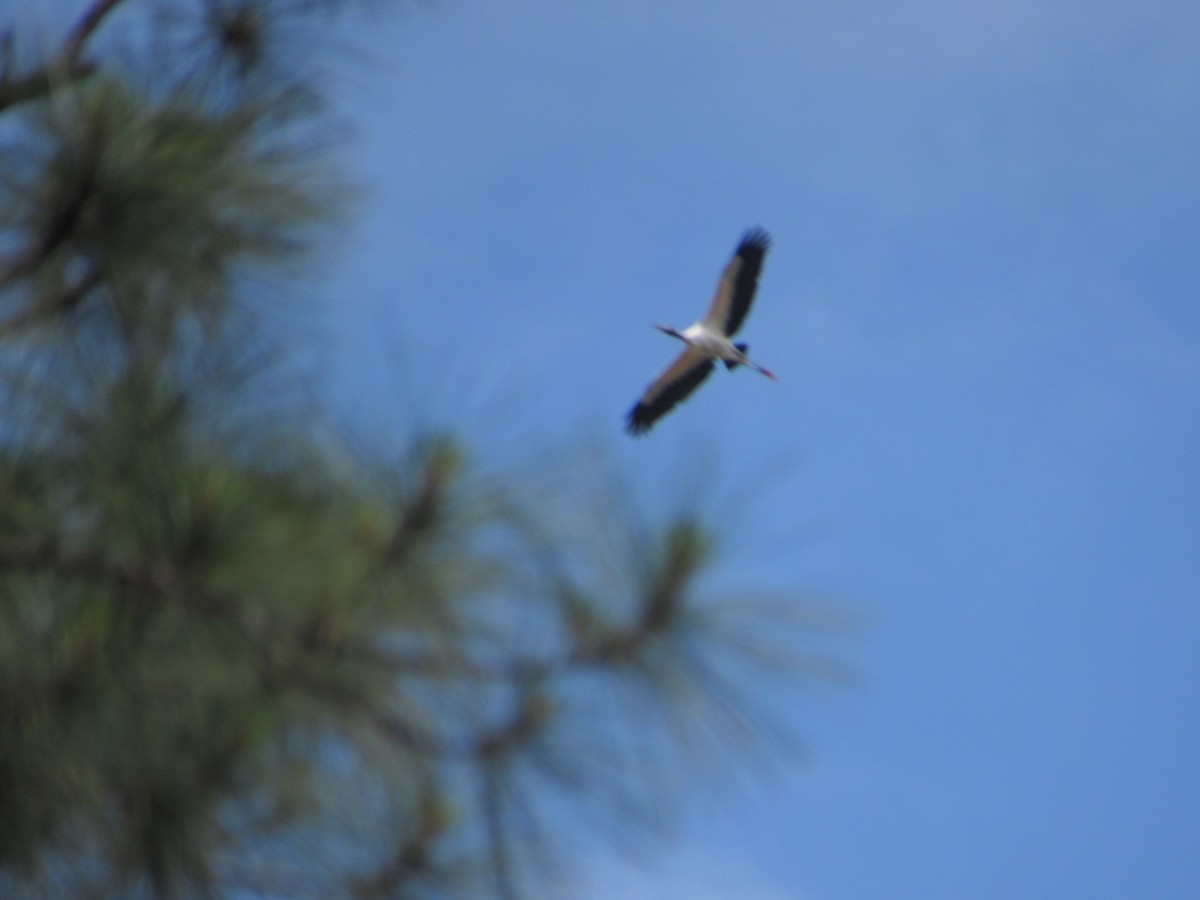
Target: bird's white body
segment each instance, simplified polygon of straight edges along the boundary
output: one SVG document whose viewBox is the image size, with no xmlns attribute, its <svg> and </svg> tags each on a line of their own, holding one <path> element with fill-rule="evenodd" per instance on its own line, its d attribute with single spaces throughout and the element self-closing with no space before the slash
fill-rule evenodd
<svg viewBox="0 0 1200 900">
<path fill-rule="evenodd" d="M 654 380 L 628 414 L 628 430 L 635 435 L 642 434 L 694 390 L 711 373 L 715 361 L 720 360 L 731 370 L 740 364 L 774 380 L 776 375 L 747 358 L 747 344 L 736 344 L 730 339 L 739 329 L 748 311 L 755 292 L 763 259 L 770 245 L 769 236 L 759 228 L 746 233 L 718 282 L 717 289 L 703 318 L 682 331 L 667 325 L 655 326 L 660 330 L 683 341 L 687 346 L 671 365 Z"/>
<path fill-rule="evenodd" d="M 710 358 L 736 362 L 742 364 L 746 363 L 746 357 L 723 332 L 712 328 L 700 321 L 677 333 L 686 344 Z"/>
<path fill-rule="evenodd" d="M 702 322 L 698 322 L 681 331 L 679 335 L 690 347 L 694 347 L 702 353 L 717 359 L 740 360 L 742 356 L 737 347 L 733 347 L 733 342 L 720 331 L 715 331 Z"/>
</svg>

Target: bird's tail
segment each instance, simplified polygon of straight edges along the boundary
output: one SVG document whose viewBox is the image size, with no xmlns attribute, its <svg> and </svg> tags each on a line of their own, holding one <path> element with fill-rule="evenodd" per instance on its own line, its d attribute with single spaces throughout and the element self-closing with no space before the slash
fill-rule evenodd
<svg viewBox="0 0 1200 900">
<path fill-rule="evenodd" d="M 741 354 L 745 355 L 748 353 L 749 347 L 747 343 L 735 343 L 734 346 Z M 739 363 L 734 360 L 723 360 L 727 370 L 733 370 Z"/>
</svg>

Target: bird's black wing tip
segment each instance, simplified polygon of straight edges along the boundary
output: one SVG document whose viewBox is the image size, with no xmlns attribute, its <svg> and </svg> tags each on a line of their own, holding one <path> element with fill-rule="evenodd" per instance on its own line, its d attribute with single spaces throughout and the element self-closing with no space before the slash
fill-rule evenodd
<svg viewBox="0 0 1200 900">
<path fill-rule="evenodd" d="M 636 438 L 644 436 L 649 430 L 654 420 L 649 418 L 649 410 L 640 403 L 631 409 L 626 418 L 626 430 L 629 435 Z"/>
<path fill-rule="evenodd" d="M 741 246 L 746 247 L 753 247 L 765 252 L 771 245 L 772 240 L 770 235 L 765 229 L 760 226 L 754 226 L 746 230 L 741 241 Z"/>
</svg>

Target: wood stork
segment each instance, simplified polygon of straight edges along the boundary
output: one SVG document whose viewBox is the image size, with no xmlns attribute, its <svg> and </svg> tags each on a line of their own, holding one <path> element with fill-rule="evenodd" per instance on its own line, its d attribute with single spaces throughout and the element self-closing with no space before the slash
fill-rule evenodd
<svg viewBox="0 0 1200 900">
<path fill-rule="evenodd" d="M 668 325 L 655 325 L 660 330 L 683 341 L 687 346 L 674 362 L 653 381 L 627 415 L 627 431 L 636 436 L 645 433 L 658 420 L 694 391 L 711 373 L 717 360 L 722 360 L 729 371 L 739 365 L 746 366 L 773 380 L 777 376 L 747 358 L 748 344 L 731 342 L 748 313 L 771 239 L 765 230 L 755 228 L 746 232 L 721 276 L 709 307 L 703 318 L 681 332 Z"/>
</svg>

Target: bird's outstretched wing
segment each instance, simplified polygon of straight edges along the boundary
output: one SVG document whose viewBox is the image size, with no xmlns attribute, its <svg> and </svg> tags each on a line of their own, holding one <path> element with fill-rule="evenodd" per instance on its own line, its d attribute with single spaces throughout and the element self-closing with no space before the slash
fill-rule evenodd
<svg viewBox="0 0 1200 900">
<path fill-rule="evenodd" d="M 716 329 L 731 337 L 738 331 L 748 312 L 756 290 L 765 255 L 770 246 L 770 238 L 767 232 L 759 227 L 746 232 L 718 282 L 717 288 L 703 321 L 706 326 Z"/>
<path fill-rule="evenodd" d="M 714 360 L 689 346 L 673 363 L 650 384 L 637 404 L 632 407 L 627 416 L 627 431 L 636 436 L 644 433 L 659 419 L 690 394 L 707 378 L 714 368 Z"/>
</svg>

